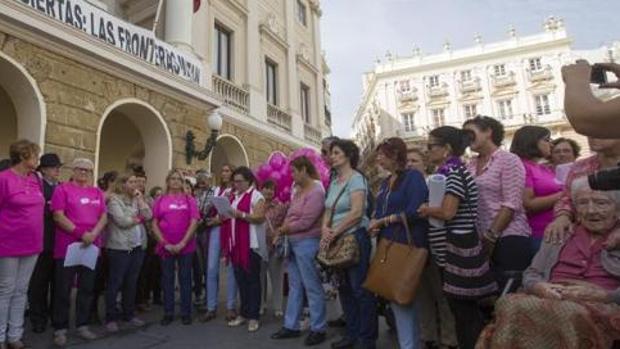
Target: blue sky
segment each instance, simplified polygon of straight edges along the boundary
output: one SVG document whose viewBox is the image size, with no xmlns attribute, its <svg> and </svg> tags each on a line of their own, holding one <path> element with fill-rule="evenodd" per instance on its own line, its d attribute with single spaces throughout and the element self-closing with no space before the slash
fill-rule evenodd
<svg viewBox="0 0 620 349">
<path fill-rule="evenodd" d="M 351 120 L 362 93 L 361 81 L 362 73 L 372 69 L 374 60 L 378 57 L 383 58 L 387 50 L 402 56 L 410 55 L 415 44 L 426 53 L 439 53 L 445 40 L 450 40 L 453 49 L 472 46 L 475 33 L 481 33 L 484 43 L 506 39 L 509 25 L 514 25 L 519 35 L 526 35 L 541 32 L 544 19 L 551 15 L 563 17 L 569 34 L 574 40 L 573 47 L 577 49 L 594 48 L 620 39 L 620 0 L 321 0 L 323 15 L 321 22 L 322 42 L 332 72 L 330 76 L 332 99 L 333 130 L 336 135 L 348 137 L 351 131 Z"/>
</svg>

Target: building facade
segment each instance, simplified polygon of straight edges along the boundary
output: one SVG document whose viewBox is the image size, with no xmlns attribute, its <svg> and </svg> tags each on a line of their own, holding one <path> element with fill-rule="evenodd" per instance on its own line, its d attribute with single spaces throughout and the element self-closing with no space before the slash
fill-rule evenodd
<svg viewBox="0 0 620 349">
<path fill-rule="evenodd" d="M 36 141 L 47 152 L 57 152 L 66 163 L 79 156 L 93 159 L 98 175 L 108 170 L 124 170 L 133 165 L 143 165 L 148 173 L 150 185 L 161 185 L 169 168 L 197 169 L 206 168 L 214 172 L 223 164 L 256 166 L 274 151 L 288 152 L 299 147 L 317 147 L 322 137 L 331 133 L 326 89 L 328 68 L 321 51 L 320 24 L 321 11 L 318 0 L 178 0 L 165 2 L 156 0 L 0 0 L 0 151 L 0 158 L 7 157 L 9 144 L 21 137 Z M 192 131 L 195 137 L 195 148 L 202 149 L 211 131 L 207 125 L 207 117 L 216 111 L 222 116 L 223 124 L 214 150 L 206 161 L 186 162 L 187 132 Z"/>
<path fill-rule="evenodd" d="M 417 47 L 410 57 L 399 58 L 387 53 L 385 62 L 378 61 L 373 71 L 365 74 L 363 78 L 364 95 L 355 115 L 353 126 L 353 137 L 368 155 L 378 140 L 394 136 L 402 137 L 411 145 L 425 142 L 429 130 L 444 125 L 461 126 L 464 121 L 477 115 L 486 115 L 496 117 L 507 127 L 505 146 L 509 146 L 513 133 L 520 127 L 527 124 L 535 124 L 547 127 L 552 130 L 552 137 L 566 136 L 576 139 L 585 146 L 585 138 L 575 133 L 566 119 L 563 108 L 564 100 L 564 87 L 561 75 L 561 67 L 578 59 L 585 58 L 592 62 L 608 62 L 620 57 L 620 46 L 606 47 L 588 51 L 576 51 L 571 49 L 571 40 L 566 31 L 562 19 L 550 17 L 544 22 L 544 32 L 535 35 L 520 37 L 514 28 L 508 30 L 508 40 L 485 44 L 479 34 L 474 37 L 475 45 L 464 49 L 453 50 L 447 41 L 441 54 L 423 55 Z M 605 98 L 609 92 L 599 91 L 599 96 Z"/>
</svg>

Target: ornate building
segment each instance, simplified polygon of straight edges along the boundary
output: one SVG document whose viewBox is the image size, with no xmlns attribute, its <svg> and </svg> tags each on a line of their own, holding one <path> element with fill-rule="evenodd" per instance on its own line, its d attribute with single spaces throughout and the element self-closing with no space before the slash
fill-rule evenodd
<svg viewBox="0 0 620 349">
<path fill-rule="evenodd" d="M 465 120 L 479 114 L 493 116 L 502 121 L 507 129 L 506 147 L 510 144 L 510 140 L 515 130 L 526 124 L 536 124 L 551 128 L 553 137 L 569 136 L 585 144 L 585 138 L 574 133 L 563 112 L 564 95 L 561 67 L 580 58 L 585 58 L 592 62 L 607 62 L 620 57 L 620 44 L 588 51 L 576 51 L 571 49 L 571 39 L 567 34 L 562 19 L 550 17 L 544 22 L 544 32 L 535 35 L 520 37 L 514 28 L 509 28 L 507 40 L 493 43 L 484 43 L 480 34 L 474 37 L 475 45 L 464 49 L 453 50 L 449 42 L 444 43 L 444 52 L 425 56 L 418 47 L 410 57 L 397 57 L 389 53 L 383 62 L 377 61 L 374 70 L 364 75 L 363 82 L 364 94 L 353 121 L 353 136 L 367 156 L 378 140 L 393 136 L 403 137 L 409 144 L 423 142 L 431 129 L 443 125 L 461 126 Z M 604 98 L 605 92 L 600 91 L 599 95 Z"/>
<path fill-rule="evenodd" d="M 151 185 L 161 184 L 169 168 L 209 168 L 214 172 L 222 163 L 255 166 L 275 150 L 285 151 L 304 146 L 318 147 L 321 137 L 331 133 L 326 75 L 328 68 L 321 51 L 320 32 L 321 11 L 318 0 L 178 0 L 170 1 L 146 0 L 0 0 L 0 88 L 0 158 L 6 158 L 9 144 L 18 138 L 27 138 L 39 143 L 45 151 L 58 153 L 66 163 L 78 155 L 95 161 L 98 174 L 110 169 L 123 170 L 134 164 L 142 164 L 148 172 Z M 206 162 L 187 159 L 186 149 L 202 149 L 211 132 L 206 120 L 216 109 L 224 120 L 215 148 Z M 192 131 L 196 144 L 188 143 L 188 131 Z"/>
</svg>

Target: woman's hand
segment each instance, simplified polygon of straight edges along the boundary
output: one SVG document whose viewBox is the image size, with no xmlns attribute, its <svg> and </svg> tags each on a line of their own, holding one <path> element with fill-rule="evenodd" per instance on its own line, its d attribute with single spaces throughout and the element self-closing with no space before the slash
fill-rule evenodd
<svg viewBox="0 0 620 349">
<path fill-rule="evenodd" d="M 321 239 L 320 244 L 321 249 L 325 249 L 329 247 L 336 235 L 333 229 L 324 227 L 323 230 Z"/>
<path fill-rule="evenodd" d="M 565 214 L 562 214 L 557 217 L 549 224 L 545 230 L 545 241 L 552 244 L 561 244 L 572 234 L 573 230 L 573 224 L 569 216 Z"/>
<path fill-rule="evenodd" d="M 228 266 L 229 261 L 227 257 L 223 256 L 220 259 L 221 264 L 225 266 Z"/>
<path fill-rule="evenodd" d="M 174 245 L 167 243 L 164 244 L 164 249 L 169 253 L 174 255 L 175 254 L 177 253 L 175 249 Z"/>
<path fill-rule="evenodd" d="M 96 237 L 96 236 L 94 233 L 90 232 L 85 232 L 82 236 L 81 238 L 82 242 L 85 246 L 89 246 L 90 245 L 95 241 Z"/>
<path fill-rule="evenodd" d="M 611 301 L 608 292 L 602 288 L 592 285 L 567 285 L 560 288 L 560 293 L 563 299 L 578 301 L 584 301 L 604 303 L 608 303 Z"/>
<path fill-rule="evenodd" d="M 611 232 L 608 237 L 604 243 L 604 248 L 608 250 L 620 249 L 620 228 L 617 228 Z"/>
<path fill-rule="evenodd" d="M 369 224 L 368 231 L 369 235 L 374 237 L 374 236 L 378 235 L 383 225 L 383 220 L 379 219 L 380 220 L 374 219 L 372 219 Z"/>
<path fill-rule="evenodd" d="M 424 203 L 420 205 L 417 212 L 418 214 L 421 218 L 425 218 L 429 216 L 429 207 L 427 203 Z"/>
<path fill-rule="evenodd" d="M 490 259 L 491 258 L 492 258 L 494 251 L 494 250 L 496 243 L 496 239 L 495 241 L 491 240 L 485 236 L 483 235 L 481 239 L 481 242 L 485 251 L 486 251 Z"/>
<path fill-rule="evenodd" d="M 551 299 L 555 299 L 559 300 L 563 298 L 562 290 L 564 286 L 547 282 L 539 282 L 533 286 L 532 293 L 542 298 Z"/>
</svg>

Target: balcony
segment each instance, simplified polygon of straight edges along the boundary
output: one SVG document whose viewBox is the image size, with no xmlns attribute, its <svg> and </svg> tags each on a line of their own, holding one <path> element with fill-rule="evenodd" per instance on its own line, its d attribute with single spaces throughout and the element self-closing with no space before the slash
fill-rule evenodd
<svg viewBox="0 0 620 349">
<path fill-rule="evenodd" d="M 288 132 L 290 132 L 292 128 L 292 119 L 291 115 L 282 110 L 278 107 L 268 103 L 267 106 L 267 118 L 268 122 Z"/>
<path fill-rule="evenodd" d="M 237 86 L 231 82 L 216 75 L 212 75 L 212 79 L 213 91 L 223 100 L 224 104 L 241 113 L 245 114 L 249 114 L 249 93 L 244 89 Z"/>
<path fill-rule="evenodd" d="M 304 132 L 305 140 L 313 143 L 317 145 L 321 145 L 321 138 L 322 136 L 320 131 L 312 126 L 305 123 L 304 128 Z"/>
<path fill-rule="evenodd" d="M 448 87 L 449 86 L 445 83 L 441 83 L 440 85 L 434 86 L 428 86 L 428 94 L 430 98 L 438 98 L 446 96 L 449 94 Z"/>
<path fill-rule="evenodd" d="M 417 90 L 418 89 L 415 88 L 404 91 L 399 91 L 397 94 L 399 103 L 404 104 L 417 101 L 418 99 L 417 94 Z"/>
<path fill-rule="evenodd" d="M 546 65 L 546 66 L 539 70 L 537 70 L 533 71 L 528 69 L 528 71 L 527 71 L 530 82 L 534 83 L 543 81 L 552 80 L 553 76 L 552 69 L 550 65 Z"/>
<path fill-rule="evenodd" d="M 462 80 L 458 82 L 459 85 L 459 89 L 462 94 L 465 94 L 477 92 L 481 90 L 481 87 L 480 78 L 476 77 L 476 78 L 468 80 L 462 81 Z"/>
<path fill-rule="evenodd" d="M 516 80 L 515 73 L 511 71 L 506 74 L 502 75 L 492 75 L 491 77 L 492 83 L 495 88 L 503 88 L 515 85 L 516 84 Z"/>
</svg>

